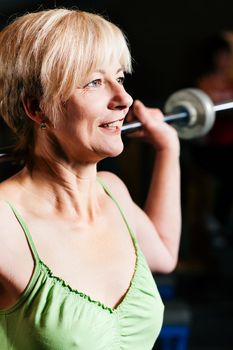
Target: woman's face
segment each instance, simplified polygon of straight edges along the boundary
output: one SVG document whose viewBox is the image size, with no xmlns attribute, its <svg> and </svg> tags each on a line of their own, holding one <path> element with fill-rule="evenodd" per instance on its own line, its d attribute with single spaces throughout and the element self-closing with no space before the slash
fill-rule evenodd
<svg viewBox="0 0 233 350">
<path fill-rule="evenodd" d="M 54 131 L 62 149 L 68 157 L 78 161 L 95 162 L 109 156 L 111 157 L 116 156 L 122 152 L 123 148 L 123 144 L 121 138 L 121 127 L 125 117 L 132 103 L 132 98 L 125 90 L 123 86 L 124 74 L 119 62 L 114 62 L 106 67 L 102 67 L 91 74 L 84 82 L 82 86 L 78 86 L 66 104 L 65 108 L 66 114 L 58 124 Z"/>
</svg>

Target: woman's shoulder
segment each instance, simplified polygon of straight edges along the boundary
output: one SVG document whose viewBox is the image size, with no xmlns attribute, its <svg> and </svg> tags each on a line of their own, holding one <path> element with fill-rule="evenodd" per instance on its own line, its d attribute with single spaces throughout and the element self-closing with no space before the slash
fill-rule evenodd
<svg viewBox="0 0 233 350">
<path fill-rule="evenodd" d="M 22 189 L 19 184 L 18 175 L 19 174 L 16 174 L 12 176 L 1 182 L 0 183 L 0 201 L 2 204 L 3 205 L 8 202 L 12 203 L 17 202 L 19 195 L 22 191 Z"/>
<path fill-rule="evenodd" d="M 1 243 L 1 239 L 4 239 L 4 234 L 8 231 L 10 226 L 12 222 L 13 214 L 9 203 L 15 202 L 14 198 L 16 198 L 18 193 L 17 190 L 16 186 L 13 185 L 11 180 L 9 179 L 4 181 L 0 183 L 0 245 Z"/>
<path fill-rule="evenodd" d="M 126 215 L 127 219 L 130 220 L 133 218 L 134 212 L 134 203 L 129 191 L 123 180 L 120 177 L 113 173 L 105 171 L 100 171 L 102 172 L 98 172 L 98 177 L 103 184 L 108 189 L 112 196 L 117 202 L 120 206 L 123 211 Z"/>
<path fill-rule="evenodd" d="M 1 252 L 2 242 L 3 244 L 6 240 L 6 236 L 9 237 L 9 234 L 10 228 L 12 224 L 12 211 L 8 202 L 4 196 L 2 196 L 1 190 L 0 192 L 0 250 Z"/>
<path fill-rule="evenodd" d="M 111 191 L 112 193 L 118 197 L 120 197 L 124 196 L 124 198 L 128 198 L 128 200 L 131 200 L 131 197 L 127 187 L 123 180 L 118 176 L 115 174 L 111 172 L 105 171 L 100 171 L 99 173 L 98 171 L 98 176 L 103 182 Z"/>
<path fill-rule="evenodd" d="M 1 234 L 3 226 L 6 222 L 11 212 L 6 195 L 5 195 L 4 191 L 1 190 L 1 186 L 0 188 L 0 237 L 1 235 Z"/>
<path fill-rule="evenodd" d="M 11 248 L 12 236 L 11 238 L 12 226 L 12 212 L 9 205 L 8 204 L 2 191 L 0 191 L 0 283 L 7 270 L 7 265 L 9 265 L 9 260 L 8 256 Z"/>
</svg>

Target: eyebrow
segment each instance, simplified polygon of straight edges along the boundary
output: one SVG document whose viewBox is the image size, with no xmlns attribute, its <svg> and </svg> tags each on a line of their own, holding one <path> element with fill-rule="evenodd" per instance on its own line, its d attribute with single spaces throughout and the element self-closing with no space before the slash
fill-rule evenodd
<svg viewBox="0 0 233 350">
<path fill-rule="evenodd" d="M 98 72 L 102 74 L 105 74 L 107 72 L 101 69 L 99 69 L 95 72 Z M 121 67 L 116 71 L 116 75 L 117 74 L 122 71 L 124 71 L 122 67 Z"/>
</svg>

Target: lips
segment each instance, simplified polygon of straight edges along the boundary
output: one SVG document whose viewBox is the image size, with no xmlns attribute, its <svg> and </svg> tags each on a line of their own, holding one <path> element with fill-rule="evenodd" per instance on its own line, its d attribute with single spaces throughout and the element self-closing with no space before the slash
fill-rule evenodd
<svg viewBox="0 0 233 350">
<path fill-rule="evenodd" d="M 124 118 L 122 118 L 111 122 L 103 123 L 99 125 L 100 127 L 105 128 L 111 129 L 120 128 L 122 126 Z"/>
</svg>

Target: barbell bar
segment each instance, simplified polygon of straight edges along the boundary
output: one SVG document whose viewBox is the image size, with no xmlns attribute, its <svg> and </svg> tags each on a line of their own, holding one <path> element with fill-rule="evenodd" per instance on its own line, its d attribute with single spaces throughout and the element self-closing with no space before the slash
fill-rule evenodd
<svg viewBox="0 0 233 350">
<path fill-rule="evenodd" d="M 164 121 L 170 123 L 177 131 L 179 137 L 183 139 L 190 139 L 203 136 L 208 133 L 214 124 L 216 115 L 216 112 L 233 109 L 233 101 L 224 101 L 221 103 L 215 105 L 209 96 L 203 91 L 196 88 L 180 89 L 171 95 L 170 96 L 165 103 L 164 110 Z M 142 124 L 138 121 L 129 123 L 125 123 L 122 127 L 121 131 L 123 135 L 137 130 L 142 128 Z"/>
</svg>

